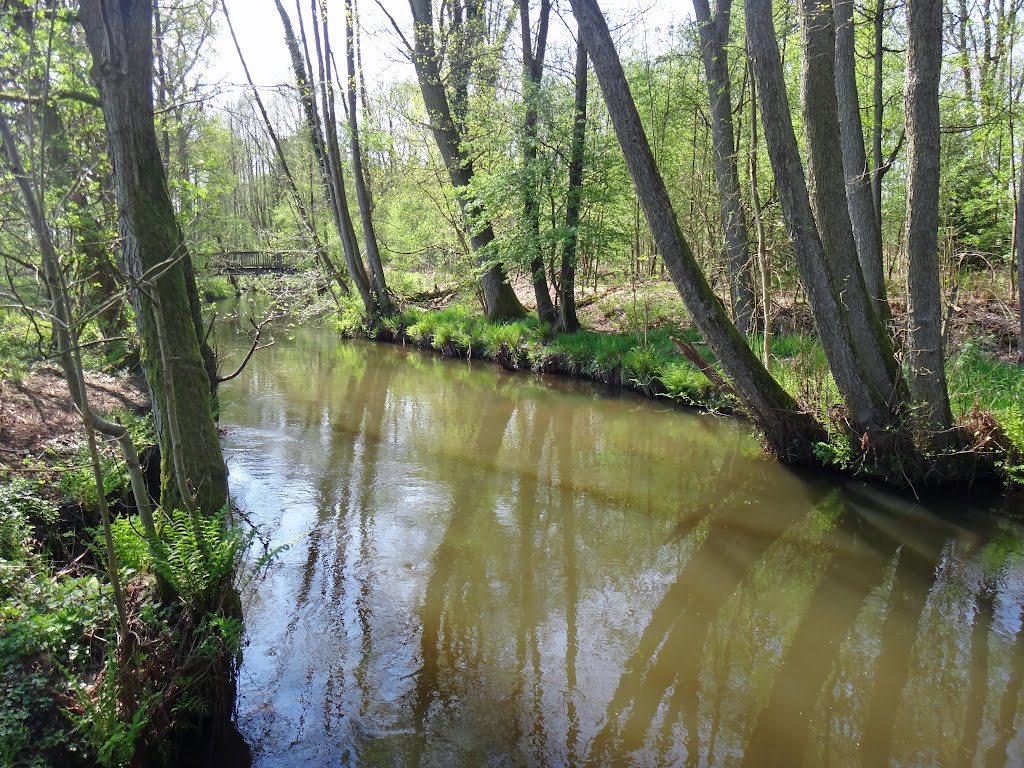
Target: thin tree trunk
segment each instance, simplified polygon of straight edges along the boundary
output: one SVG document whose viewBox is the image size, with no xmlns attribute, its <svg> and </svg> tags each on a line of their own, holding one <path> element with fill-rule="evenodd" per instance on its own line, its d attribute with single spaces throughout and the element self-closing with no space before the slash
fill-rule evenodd
<svg viewBox="0 0 1024 768">
<path fill-rule="evenodd" d="M 574 99 L 574 117 L 568 176 L 568 193 L 566 207 L 566 236 L 563 242 L 559 282 L 559 307 L 561 327 L 565 333 L 574 333 L 580 329 L 576 311 L 575 292 L 575 279 L 578 249 L 580 216 L 581 212 L 587 119 L 588 71 L 588 59 L 585 47 L 580 37 L 577 41 L 576 53 Z"/>
<path fill-rule="evenodd" d="M 328 274 L 335 282 L 343 294 L 349 294 L 350 290 L 329 255 L 317 231 L 309 211 L 304 203 L 289 165 L 279 138 L 268 115 L 265 105 L 253 80 L 233 28 L 226 3 L 222 0 L 222 8 L 231 38 L 237 52 L 253 96 L 272 144 L 300 219 L 309 236 L 315 252 Z"/>
<path fill-rule="evenodd" d="M 484 218 L 484 212 L 480 203 L 468 197 L 468 189 L 474 174 L 473 161 L 464 151 L 461 131 L 454 118 L 440 70 L 440 65 L 434 37 L 432 0 L 409 0 L 414 20 L 414 45 L 413 58 L 422 95 L 430 120 L 430 126 L 469 228 L 473 228 L 470 237 L 471 246 L 479 264 L 486 269 L 481 280 L 484 297 L 484 307 L 488 319 L 494 320 L 524 317 L 527 313 L 510 285 L 503 264 L 491 262 L 486 251 L 495 238 L 492 224 Z M 455 102 L 459 105 L 461 97 L 457 92 Z"/>
<path fill-rule="evenodd" d="M 883 255 L 881 230 L 882 216 L 882 196 L 883 165 L 884 161 L 882 148 L 884 105 L 883 80 L 883 58 L 884 52 L 883 41 L 885 6 L 885 0 L 877 0 L 874 19 L 873 96 L 872 150 L 873 156 L 872 183 L 872 194 L 875 219 L 879 226 L 876 232 L 878 253 Z"/>
<path fill-rule="evenodd" d="M 722 222 L 725 234 L 731 305 L 734 320 L 741 333 L 749 336 L 756 323 L 754 316 L 755 304 L 749 248 L 749 237 L 743 211 L 734 134 L 727 49 L 731 12 L 731 0 L 717 0 L 713 17 L 708 0 L 693 0 L 694 10 L 700 26 L 701 50 L 706 74 L 711 117 L 711 130 Z"/>
<path fill-rule="evenodd" d="M 770 272 L 766 249 L 766 237 L 758 179 L 758 132 L 757 128 L 758 108 L 756 80 L 751 70 L 750 85 L 751 94 L 750 103 L 750 158 L 751 208 L 757 236 L 756 252 L 760 279 L 763 343 L 762 360 L 767 370 L 771 372 L 771 305 L 769 292 Z"/>
<path fill-rule="evenodd" d="M 394 308 L 387 287 L 376 233 L 372 217 L 372 204 L 366 182 L 366 173 L 363 166 L 363 156 L 360 142 L 357 111 L 357 74 L 355 60 L 355 21 L 352 0 L 345 0 L 346 28 L 346 58 L 348 70 L 348 80 L 346 87 L 353 173 L 353 178 L 371 276 L 377 300 L 378 310 L 385 315 L 393 314 Z M 326 35 L 326 4 L 321 4 L 321 11 Z"/>
<path fill-rule="evenodd" d="M 1018 344 L 1018 361 L 1024 365 L 1024 152 L 1022 152 L 1020 167 L 1021 178 L 1018 187 L 1018 197 L 1016 215 L 1017 224 L 1016 229 L 1017 236 L 1015 246 L 1017 269 L 1018 310 L 1019 331 Z"/>
<path fill-rule="evenodd" d="M 938 249 L 940 149 L 939 86 L 942 50 L 942 0 L 908 0 L 908 43 L 905 106 L 908 142 L 907 158 L 906 245 L 908 264 L 908 308 L 909 324 L 907 342 L 910 390 L 914 401 L 921 405 L 923 426 L 937 436 L 951 428 L 952 420 L 945 374 L 945 362 L 942 341 L 942 302 L 939 282 Z"/>
<path fill-rule="evenodd" d="M 750 349 L 710 287 L 678 225 L 664 181 L 657 168 L 605 20 L 595 0 L 572 0 L 572 8 L 579 25 L 579 33 L 592 61 L 621 147 L 637 193 L 643 204 L 650 229 L 671 277 L 699 329 L 722 364 L 736 391 L 764 433 L 769 446 L 783 458 L 792 461 L 809 461 L 813 455 L 813 446 L 823 436 L 823 431 L 810 415 L 800 411 L 796 403 L 771 376 Z"/>
<path fill-rule="evenodd" d="M 0 138 L 9 169 L 19 186 L 41 252 L 44 278 L 50 302 L 54 336 L 57 343 L 58 360 L 64 374 L 71 398 L 82 415 L 86 429 L 95 429 L 118 441 L 128 470 L 133 496 L 148 543 L 152 548 L 157 540 L 152 508 L 135 445 L 129 432 L 122 424 L 104 419 L 93 412 L 90 407 L 67 288 L 53 241 L 51 230 L 38 203 L 21 160 L 16 143 L 5 116 L 0 112 Z"/>
<path fill-rule="evenodd" d="M 374 310 L 374 301 L 369 281 L 360 258 L 340 171 L 340 158 L 337 149 L 336 136 L 329 127 L 331 120 L 327 119 L 328 127 L 325 133 L 316 101 L 316 95 L 309 78 L 310 73 L 296 37 L 288 14 L 280 0 L 275 0 L 284 32 L 311 142 L 320 172 L 325 195 L 332 211 L 335 227 L 341 241 L 349 274 L 367 312 L 372 314 Z M 321 69 L 324 69 L 319 33 L 316 37 Z M 325 86 L 323 95 L 325 107 L 328 103 Z M 333 134 L 336 141 L 330 141 Z"/>
<path fill-rule="evenodd" d="M 556 313 L 549 290 L 540 239 L 540 215 L 538 197 L 539 180 L 537 170 L 538 142 L 538 114 L 537 105 L 541 88 L 550 12 L 550 0 L 541 0 L 536 49 L 533 51 L 532 36 L 529 12 L 529 0 L 518 0 L 521 28 L 525 112 L 523 138 L 523 215 L 526 226 L 529 252 L 533 254 L 530 263 L 530 267 L 538 314 L 542 321 L 554 323 L 556 319 Z"/>
<path fill-rule="evenodd" d="M 183 436 L 189 443 L 185 465 L 186 481 L 195 491 L 196 506 L 211 515 L 224 507 L 227 501 L 227 474 L 211 409 L 211 382 L 201 353 L 202 329 L 197 329 L 191 307 L 184 262 L 187 251 L 169 196 L 154 126 L 152 83 L 152 4 L 147 0 L 121 0 L 118 13 L 110 13 L 103 0 L 82 0 L 79 14 L 93 58 L 93 75 L 99 87 L 119 211 L 119 228 L 122 264 L 132 283 L 131 296 L 141 341 L 143 364 L 153 403 L 162 454 L 161 502 L 170 510 L 179 502 L 174 466 L 167 459 L 173 450 L 165 418 L 171 408 Z M 155 314 L 159 310 L 171 350 L 173 370 L 166 370 L 160 360 Z M 169 397 L 164 383 L 174 375 L 175 397 Z M 158 295 L 161 309 L 155 308 L 148 294 Z"/>
<path fill-rule="evenodd" d="M 842 149 L 842 160 L 846 183 L 847 202 L 859 261 L 870 297 L 874 300 L 876 309 L 883 317 L 888 316 L 887 306 L 881 306 L 886 299 L 880 242 L 879 223 L 875 215 L 870 172 L 867 162 L 856 77 L 853 13 L 853 0 L 835 0 L 835 77 Z"/>
</svg>

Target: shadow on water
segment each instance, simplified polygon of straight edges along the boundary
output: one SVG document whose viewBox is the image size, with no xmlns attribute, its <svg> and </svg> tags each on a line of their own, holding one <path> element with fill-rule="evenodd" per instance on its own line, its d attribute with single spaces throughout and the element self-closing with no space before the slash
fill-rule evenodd
<svg viewBox="0 0 1024 768">
<path fill-rule="evenodd" d="M 409 349 L 339 342 L 318 331 L 297 330 L 261 355 L 224 393 L 225 444 L 236 502 L 274 545 L 290 545 L 246 594 L 246 645 L 239 685 L 238 725 L 260 765 L 633 765 L 742 766 L 1015 765 L 1024 762 L 1017 724 L 1024 685 L 1024 538 L 1018 525 L 976 511 L 950 519 L 868 487 L 797 476 L 762 456 L 754 442 L 731 424 L 627 397 L 610 397 L 577 382 L 496 373 L 490 366 L 440 361 Z"/>
</svg>

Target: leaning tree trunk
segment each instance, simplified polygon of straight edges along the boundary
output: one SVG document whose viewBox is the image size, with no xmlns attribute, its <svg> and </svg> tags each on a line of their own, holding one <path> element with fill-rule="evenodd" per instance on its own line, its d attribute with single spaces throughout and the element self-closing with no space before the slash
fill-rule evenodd
<svg viewBox="0 0 1024 768">
<path fill-rule="evenodd" d="M 923 426 L 935 436 L 949 431 L 952 421 L 945 372 L 945 363 L 942 339 L 942 304 L 939 280 L 938 251 L 940 148 L 939 84 L 942 55 L 942 0 L 909 0 L 907 13 L 908 23 L 908 46 L 904 104 L 908 142 L 907 153 L 906 248 L 908 263 L 908 317 L 907 353 L 911 395 L 916 404 L 920 404 Z"/>
<path fill-rule="evenodd" d="M 847 406 L 852 429 L 859 435 L 866 433 L 871 445 L 890 441 L 889 430 L 896 420 L 888 398 L 873 385 L 856 350 L 842 295 L 833 284 L 818 228 L 813 215 L 792 121 L 780 54 L 775 33 L 771 0 L 746 0 L 745 8 L 750 57 L 756 77 L 764 136 L 776 182 L 782 211 L 804 288 L 807 293 L 819 338 L 837 386 Z M 842 185 L 841 168 L 837 178 Z"/>
<path fill-rule="evenodd" d="M 568 174 L 568 192 L 565 217 L 566 233 L 563 242 L 559 281 L 559 310 L 561 329 L 567 333 L 574 333 L 579 330 L 575 298 L 575 279 L 579 238 L 579 229 L 582 200 L 587 118 L 588 68 L 587 50 L 579 38 L 576 53 L 574 101 L 574 117 Z"/>
<path fill-rule="evenodd" d="M 546 268 L 540 237 L 540 212 L 538 196 L 539 176 L 537 171 L 538 159 L 538 112 L 537 105 L 540 94 L 550 13 L 550 0 L 541 0 L 536 49 L 533 49 L 529 10 L 529 0 L 518 0 L 520 14 L 522 46 L 525 113 L 523 135 L 523 217 L 527 229 L 528 249 L 532 256 L 530 260 L 530 267 L 538 314 L 542 321 L 555 322 L 556 316 L 546 277 Z"/>
<path fill-rule="evenodd" d="M 374 301 L 369 280 L 361 260 L 345 193 L 336 138 L 329 125 L 325 132 L 310 77 L 309 66 L 303 56 L 289 16 L 280 0 L 275 2 L 282 24 L 300 99 L 311 143 L 320 173 L 325 196 L 330 206 L 336 230 L 341 241 L 347 269 L 367 313 L 373 313 Z M 324 94 L 325 105 L 328 97 Z M 319 35 L 316 42 L 319 48 Z"/>
<path fill-rule="evenodd" d="M 723 227 L 725 233 L 731 304 L 734 319 L 739 330 L 748 335 L 753 331 L 755 300 L 753 286 L 748 232 L 743 210 L 733 126 L 729 71 L 727 54 L 732 0 L 718 0 L 713 17 L 707 0 L 694 0 L 694 10 L 700 26 L 701 50 L 707 77 L 707 86 L 710 106 L 712 140 Z"/>
<path fill-rule="evenodd" d="M 99 87 L 119 211 L 119 230 L 123 268 L 132 281 L 131 297 L 140 337 L 143 364 L 153 403 L 162 454 L 161 501 L 168 510 L 189 502 L 208 513 L 219 511 L 227 503 L 227 474 L 211 409 L 210 382 L 200 350 L 201 339 L 192 316 L 183 259 L 187 251 L 168 192 L 154 125 L 152 86 L 152 3 L 147 0 L 121 0 L 116 13 L 104 5 L 107 0 L 82 0 L 79 14 L 93 58 L 93 75 Z M 188 443 L 184 464 L 185 478 L 180 483 L 170 458 L 174 452 L 166 417 L 172 411 L 182 436 Z M 162 363 L 157 333 L 158 310 L 174 368 L 170 371 Z M 167 397 L 166 382 L 173 375 L 175 397 Z M 186 486 L 192 499 L 182 499 L 178 488 Z"/>
<path fill-rule="evenodd" d="M 359 132 L 357 110 L 355 47 L 354 34 L 355 22 L 352 0 L 345 0 L 346 32 L 346 58 L 348 70 L 348 81 L 346 85 L 353 176 L 368 262 L 370 266 L 370 274 L 377 299 L 377 309 L 384 315 L 393 314 L 394 308 L 387 287 L 376 233 L 372 217 L 372 205 L 366 182 Z M 326 30 L 326 5 L 321 5 L 325 29 Z"/>
<path fill-rule="evenodd" d="M 234 46 L 237 53 L 265 129 L 269 137 L 300 220 L 310 239 L 313 249 L 329 278 L 335 282 L 343 294 L 349 294 L 350 290 L 328 253 L 313 222 L 311 213 L 305 204 L 292 172 L 279 137 L 273 125 L 259 91 L 255 84 L 235 33 L 225 0 L 221 0 L 221 8 Z"/>
<path fill-rule="evenodd" d="M 736 391 L 764 433 L 768 445 L 786 461 L 813 461 L 813 447 L 825 433 L 809 414 L 801 411 L 795 402 L 769 373 L 750 349 L 710 287 L 679 227 L 664 181 L 657 167 L 605 19 L 595 0 L 572 0 L 571 5 L 579 26 L 579 34 L 593 63 L 609 113 L 637 194 L 643 206 L 650 230 L 672 279 L 699 329 L 723 366 Z"/>
<path fill-rule="evenodd" d="M 467 223 L 473 230 L 470 237 L 472 249 L 481 267 L 487 265 L 481 279 L 485 312 L 489 320 L 508 319 L 522 317 L 527 314 L 512 288 L 504 268 L 500 263 L 491 263 L 486 251 L 495 238 L 491 222 L 484 220 L 484 212 L 480 203 L 470 198 L 468 189 L 474 174 L 473 162 L 462 147 L 462 137 L 452 117 L 452 110 L 441 74 L 439 59 L 435 44 L 431 0 L 409 0 L 414 20 L 414 45 L 413 58 L 418 80 L 434 137 L 457 195 Z M 457 104 L 463 99 L 457 93 Z"/>
<path fill-rule="evenodd" d="M 867 163 L 856 78 L 853 13 L 853 0 L 835 0 L 835 85 L 839 111 L 840 139 L 849 213 L 853 229 L 858 258 L 869 294 L 882 318 L 889 315 L 885 289 L 879 221 L 876 217 L 873 199 L 871 174 Z"/>
</svg>

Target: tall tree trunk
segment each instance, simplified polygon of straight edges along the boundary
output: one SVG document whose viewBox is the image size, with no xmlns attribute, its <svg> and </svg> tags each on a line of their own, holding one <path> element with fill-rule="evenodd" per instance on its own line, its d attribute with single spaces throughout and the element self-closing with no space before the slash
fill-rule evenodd
<svg viewBox="0 0 1024 768">
<path fill-rule="evenodd" d="M 751 208 L 757 237 L 756 252 L 760 281 L 762 317 L 762 360 L 767 370 L 771 372 L 771 339 L 772 335 L 771 306 L 769 291 L 770 277 L 766 243 L 766 235 L 758 179 L 758 100 L 756 82 L 751 65 L 750 67 L 750 158 L 749 162 L 751 191 Z"/>
<path fill-rule="evenodd" d="M 509 283 L 504 267 L 499 263 L 491 263 L 485 249 L 496 239 L 490 221 L 481 221 L 484 212 L 479 202 L 468 197 L 468 188 L 474 174 L 473 162 L 463 149 L 461 132 L 455 121 L 440 69 L 440 64 L 435 44 L 431 0 L 409 0 L 414 20 L 414 45 L 413 58 L 418 80 L 432 131 L 468 225 L 472 230 L 470 234 L 471 246 L 479 265 L 486 266 L 481 281 L 484 297 L 484 306 L 488 319 L 493 320 L 524 317 L 527 313 Z M 461 103 L 461 97 L 457 93 L 456 104 Z"/>
<path fill-rule="evenodd" d="M 637 193 L 643 205 L 651 232 L 673 281 L 699 329 L 722 364 L 736 391 L 764 433 L 769 446 L 785 460 L 809 461 L 813 455 L 813 445 L 822 438 L 823 431 L 810 415 L 800 411 L 796 403 L 771 376 L 750 349 L 710 287 L 680 229 L 663 179 L 658 170 L 606 22 L 595 0 L 572 0 L 571 5 L 579 26 L 579 33 L 594 66 L 606 104 Z"/>
<path fill-rule="evenodd" d="M 841 134 L 836 86 L 835 63 L 836 54 L 834 21 L 830 5 L 814 0 L 801 0 L 800 27 L 803 52 L 802 69 L 803 115 L 807 140 L 807 162 L 810 181 L 811 202 L 825 255 L 825 264 L 851 330 L 854 347 L 867 380 L 891 408 L 896 409 L 905 389 L 901 368 L 894 356 L 891 339 L 868 292 L 858 258 L 847 199 L 842 152 L 836 139 Z"/>
<path fill-rule="evenodd" d="M 380 312 L 385 315 L 392 314 L 394 309 L 387 287 L 378 242 L 372 217 L 372 204 L 366 182 L 366 173 L 363 166 L 363 156 L 360 141 L 357 111 L 357 73 L 355 59 L 355 21 L 352 0 L 345 0 L 346 30 L 346 57 L 348 72 L 348 80 L 346 87 L 351 150 L 354 182 L 370 272 L 377 300 L 377 305 Z M 324 16 L 324 26 L 326 31 L 326 4 L 321 6 L 321 12 Z"/>
<path fill-rule="evenodd" d="M 942 55 L 942 0 L 908 0 L 908 42 L 905 103 L 908 142 L 907 157 L 906 246 L 908 264 L 908 308 L 909 324 L 907 342 L 910 390 L 914 402 L 921 404 L 924 427 L 936 434 L 948 431 L 952 423 L 945 373 L 945 363 L 942 339 L 942 304 L 939 280 L 938 251 L 940 148 L 939 84 Z"/>
<path fill-rule="evenodd" d="M 853 12 L 853 0 L 835 0 L 835 77 L 842 149 L 842 160 L 846 183 L 847 202 L 855 240 L 858 258 L 869 294 L 881 316 L 885 317 L 890 314 L 882 304 L 886 299 L 880 239 L 879 222 L 876 218 L 872 194 L 871 175 L 867 162 L 856 77 Z"/>
<path fill-rule="evenodd" d="M 116 13 L 102 0 L 82 0 L 79 15 L 94 62 L 93 73 L 100 91 L 109 153 L 119 210 L 119 229 L 122 265 L 134 284 L 131 296 L 141 341 L 143 365 L 153 401 L 162 453 L 161 500 L 169 510 L 188 502 L 210 514 L 223 508 L 227 500 L 227 474 L 211 409 L 211 383 L 200 352 L 201 332 L 197 329 L 190 306 L 183 257 L 187 252 L 168 192 L 154 125 L 152 82 L 152 3 L 148 0 L 121 0 Z M 173 452 L 166 416 L 171 409 L 184 439 L 189 441 L 184 467 L 187 476 L 180 483 L 170 458 Z M 157 310 L 167 339 L 174 370 L 167 370 L 162 363 L 157 333 Z M 173 375 L 176 395 L 168 398 L 165 383 Z M 180 499 L 178 488 L 188 487 L 191 500 Z M 148 294 L 159 296 L 159 310 Z"/>
<path fill-rule="evenodd" d="M 1024 152 L 1022 152 L 1020 167 L 1021 178 L 1018 187 L 1018 197 L 1016 215 L 1017 224 L 1016 229 L 1016 241 L 1015 246 L 1017 269 L 1018 308 L 1019 333 L 1018 344 L 1018 361 L 1024 365 Z"/>
<path fill-rule="evenodd" d="M 882 208 L 883 152 L 882 148 L 884 105 L 883 80 L 883 57 L 884 53 L 883 38 L 885 10 L 885 0 L 877 0 L 873 22 L 874 28 L 873 77 L 873 115 L 872 138 L 873 167 L 872 172 L 872 194 L 875 218 L 878 224 L 877 234 L 877 246 L 879 253 L 883 253 L 881 236 Z"/>
<path fill-rule="evenodd" d="M 290 18 L 281 1 L 274 0 L 281 20 L 304 115 L 312 146 L 317 162 L 325 195 L 332 211 L 335 227 L 341 241 L 349 274 L 367 312 L 372 313 L 375 307 L 369 280 L 361 260 L 345 193 L 341 172 L 336 133 L 329 127 L 332 122 L 326 114 L 328 127 L 325 132 L 321 115 L 316 103 L 316 94 L 312 86 L 307 62 L 293 29 Z M 319 33 L 316 39 L 322 69 L 324 69 Z M 329 104 L 325 86 L 323 96 L 325 107 Z M 304 49 L 308 49 L 303 36 Z"/>
<path fill-rule="evenodd" d="M 710 106 L 712 140 L 723 227 L 725 233 L 731 304 L 733 317 L 740 332 L 749 336 L 755 325 L 754 312 L 755 306 L 748 233 L 743 211 L 733 126 L 729 71 L 727 53 L 731 12 L 731 0 L 718 0 L 713 17 L 708 0 L 694 0 L 695 15 L 700 25 L 701 51 L 707 78 L 707 87 Z"/>
<path fill-rule="evenodd" d="M 226 3 L 222 0 L 222 8 L 230 35 L 247 79 L 252 94 L 273 147 L 301 222 L 307 233 L 317 255 L 329 277 L 335 281 L 342 293 L 349 294 L 350 289 L 331 259 L 318 233 L 309 210 L 303 200 L 277 134 L 258 89 L 255 85 L 234 31 Z"/>
<path fill-rule="evenodd" d="M 533 49 L 529 9 L 529 0 L 518 0 L 521 26 L 525 113 L 523 143 L 523 206 L 531 257 L 530 267 L 539 317 L 543 321 L 553 323 L 557 319 L 546 277 L 546 267 L 540 240 L 540 214 L 538 196 L 539 179 L 537 170 L 538 142 L 538 111 L 537 106 L 541 88 L 550 12 L 550 0 L 541 0 L 536 49 Z"/>
<path fill-rule="evenodd" d="M 588 74 L 588 59 L 586 49 L 580 37 L 577 41 L 576 52 L 574 97 L 574 117 L 568 174 L 568 192 L 565 217 L 566 235 L 563 241 L 559 281 L 559 308 L 561 329 L 567 333 L 574 333 L 580 329 L 576 311 L 575 292 L 575 279 L 579 239 L 578 235 L 581 213 L 587 118 Z"/>
<path fill-rule="evenodd" d="M 812 211 L 790 112 L 781 59 L 774 27 L 771 0 L 746 0 L 745 7 L 750 56 L 757 79 L 762 125 L 779 195 L 782 211 L 804 288 L 811 306 L 819 338 L 838 388 L 849 410 L 852 429 L 858 434 L 867 433 L 872 445 L 889 442 L 888 431 L 896 417 L 887 396 L 878 391 L 867 375 L 854 345 L 853 333 L 847 319 L 840 292 L 833 283 L 822 242 Z M 833 59 L 831 51 L 826 59 L 830 64 Z M 841 168 L 836 179 L 842 184 Z"/>
</svg>

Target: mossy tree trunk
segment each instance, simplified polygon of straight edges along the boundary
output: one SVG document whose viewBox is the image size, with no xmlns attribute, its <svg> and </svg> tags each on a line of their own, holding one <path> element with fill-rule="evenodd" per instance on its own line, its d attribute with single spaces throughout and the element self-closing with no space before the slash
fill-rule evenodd
<svg viewBox="0 0 1024 768">
<path fill-rule="evenodd" d="M 94 61 L 92 74 L 100 90 L 109 153 L 119 211 L 120 259 L 131 284 L 130 296 L 135 312 L 145 374 L 152 398 L 163 460 L 161 482 L 162 504 L 169 509 L 189 504 L 209 514 L 222 508 L 227 502 L 227 475 L 211 408 L 211 379 L 201 351 L 202 335 L 196 304 L 190 298 L 187 251 L 168 192 L 154 124 L 152 85 L 153 37 L 152 4 L 146 0 L 82 0 L 79 14 Z M 175 453 L 165 415 L 172 411 L 183 441 L 184 483 L 180 483 L 170 458 Z M 157 306 L 167 342 L 167 365 L 162 360 L 157 331 Z M 173 376 L 175 397 L 168 397 L 166 383 Z M 179 487 L 188 487 L 191 500 L 180 499 Z"/>
</svg>

